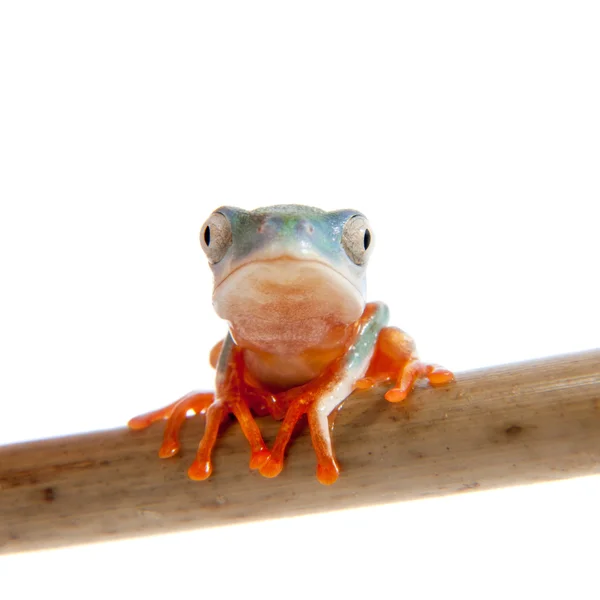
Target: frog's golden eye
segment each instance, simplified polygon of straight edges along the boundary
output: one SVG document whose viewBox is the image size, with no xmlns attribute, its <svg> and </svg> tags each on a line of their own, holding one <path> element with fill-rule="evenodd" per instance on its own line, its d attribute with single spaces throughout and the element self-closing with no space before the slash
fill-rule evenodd
<svg viewBox="0 0 600 600">
<path fill-rule="evenodd" d="M 202 248 L 206 254 L 209 261 L 212 264 L 219 262 L 225 255 L 232 242 L 232 231 L 230 222 L 224 214 L 216 212 L 212 214 L 203 225 L 200 232 L 200 240 Z"/>
<path fill-rule="evenodd" d="M 348 256 L 355 264 L 360 265 L 364 264 L 367 260 L 373 245 L 373 234 L 367 219 L 361 215 L 355 215 L 348 220 L 344 226 L 342 234 L 342 244 L 345 251 Z"/>
</svg>

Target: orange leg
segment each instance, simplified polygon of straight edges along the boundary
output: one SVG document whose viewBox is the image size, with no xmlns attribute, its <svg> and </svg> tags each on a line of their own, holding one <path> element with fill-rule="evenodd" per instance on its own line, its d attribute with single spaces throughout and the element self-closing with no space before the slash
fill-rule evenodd
<svg viewBox="0 0 600 600">
<path fill-rule="evenodd" d="M 207 393 L 191 392 L 173 403 L 164 408 L 132 418 L 127 425 L 132 429 L 137 430 L 146 428 L 156 421 L 164 419 L 168 419 L 163 438 L 163 442 L 159 450 L 159 457 L 164 458 L 176 455 L 180 449 L 179 434 L 182 425 L 189 411 L 193 411 L 194 414 L 203 413 L 213 401 L 214 393 Z"/>
<path fill-rule="evenodd" d="M 231 409 L 240 424 L 242 431 L 250 444 L 251 450 L 250 469 L 258 469 L 268 460 L 270 453 L 265 444 L 257 424 L 253 417 L 247 405 L 243 401 L 239 400 L 231 405 Z"/>
<path fill-rule="evenodd" d="M 250 469 L 258 469 L 269 459 L 270 453 L 263 439 L 259 429 L 244 400 L 232 389 L 235 384 L 231 381 L 224 399 L 213 402 L 208 409 L 206 416 L 206 425 L 204 434 L 199 446 L 195 460 L 188 470 L 188 476 L 194 480 L 203 480 L 209 477 L 212 472 L 212 465 L 211 456 L 217 439 L 220 426 L 226 413 L 232 412 L 240 424 L 242 431 L 250 444 L 251 450 Z"/>
<path fill-rule="evenodd" d="M 141 430 L 147 428 L 153 423 L 159 420 L 166 419 L 170 416 L 174 408 L 180 402 L 178 400 L 167 406 L 157 410 L 137 416 L 129 420 L 128 427 L 133 430 Z"/>
<path fill-rule="evenodd" d="M 294 430 L 299 420 L 305 413 L 307 409 L 307 401 L 303 396 L 293 401 L 289 407 L 279 430 L 269 458 L 260 468 L 260 473 L 265 476 L 271 478 L 277 476 L 282 470 L 286 450 Z"/>
<path fill-rule="evenodd" d="M 227 338 L 215 346 L 211 352 L 210 360 L 212 365 L 217 368 L 217 394 L 192 392 L 164 408 L 141 415 L 130 420 L 128 424 L 131 429 L 137 430 L 146 428 L 156 421 L 167 419 L 162 445 L 159 450 L 159 456 L 163 458 L 173 456 L 180 451 L 179 433 L 188 413 L 206 413 L 206 424 L 204 434 L 199 446 L 196 457 L 188 471 L 190 478 L 198 480 L 206 479 L 212 472 L 211 454 L 217 439 L 220 426 L 226 414 L 230 412 L 234 414 L 251 446 L 250 468 L 256 469 L 262 466 L 268 459 L 270 454 L 245 399 L 240 396 L 240 381 L 242 381 L 244 367 L 241 352 Z M 255 390 L 254 401 L 265 402 L 261 395 Z M 221 356 L 224 347 L 226 354 Z"/>
<path fill-rule="evenodd" d="M 371 357 L 371 353 L 378 337 L 374 332 L 379 330 L 381 320 L 387 319 L 387 309 L 380 304 L 374 303 L 367 305 L 360 320 L 356 324 L 353 339 L 349 340 L 347 353 L 332 361 L 317 378 L 301 386 L 276 395 L 276 401 L 282 406 L 288 407 L 282 424 L 276 438 L 269 460 L 261 467 L 260 473 L 268 477 L 275 477 L 282 471 L 285 452 L 298 421 L 305 413 L 308 417 L 308 423 L 313 445 L 317 459 L 317 479 L 324 484 L 331 484 L 337 480 L 339 472 L 331 441 L 330 416 L 352 391 L 355 384 L 355 377 L 365 369 Z M 379 371 L 372 376 L 380 377 Z"/>
<path fill-rule="evenodd" d="M 241 428 L 251 447 L 250 468 L 255 469 L 263 465 L 268 459 L 270 454 L 264 442 L 260 431 L 240 390 L 244 380 L 244 366 L 242 353 L 233 343 L 229 336 L 220 347 L 219 357 L 216 361 L 217 375 L 216 384 L 217 390 L 215 400 L 208 409 L 206 417 L 206 425 L 204 435 L 199 445 L 196 457 L 188 471 L 188 476 L 195 480 L 203 480 L 209 477 L 212 471 L 211 456 L 218 436 L 219 428 L 226 413 L 233 413 L 240 424 Z M 219 345 L 213 349 L 213 356 Z"/>
<path fill-rule="evenodd" d="M 301 417 L 307 413 L 309 428 L 313 445 L 317 458 L 317 479 L 324 484 L 330 484 L 336 481 L 340 472 L 334 456 L 331 440 L 329 422 L 327 414 L 319 410 L 317 400 L 314 396 L 315 390 L 307 390 L 305 394 L 291 403 L 278 433 L 269 458 L 260 469 L 260 473 L 267 477 L 275 477 L 282 471 L 286 450 L 294 430 Z"/>
<path fill-rule="evenodd" d="M 362 390 L 369 389 L 376 386 L 389 382 L 391 378 L 388 374 L 383 374 L 377 375 L 366 376 L 356 381 L 355 385 L 355 389 Z"/>
<path fill-rule="evenodd" d="M 399 402 L 404 400 L 412 390 L 418 379 L 427 378 L 431 385 L 436 386 L 444 385 L 453 381 L 455 376 L 449 371 L 434 365 L 426 364 L 418 360 L 414 359 L 408 362 L 400 373 L 396 382 L 396 386 L 386 392 L 385 397 L 389 402 Z"/>
<path fill-rule="evenodd" d="M 415 346 L 412 338 L 397 328 L 387 327 L 380 332 L 374 355 L 369 368 L 365 377 L 357 382 L 357 387 L 362 389 L 380 383 L 391 380 L 395 380 L 395 386 L 384 395 L 389 402 L 399 402 L 405 399 L 412 390 L 419 379 L 426 378 L 433 387 L 441 386 L 454 381 L 454 375 L 450 371 L 438 366 L 421 362 L 416 355 Z"/>
<path fill-rule="evenodd" d="M 210 350 L 209 361 L 211 366 L 216 369 L 220 354 L 224 344 L 225 340 L 221 340 Z"/>
<path fill-rule="evenodd" d="M 303 415 L 307 414 L 310 433 L 317 460 L 317 477 L 320 482 L 327 485 L 335 482 L 339 474 L 339 469 L 334 455 L 331 438 L 331 430 L 334 417 L 330 418 L 330 414 L 336 410 L 344 399 L 340 397 L 340 402 L 335 406 L 324 409 L 321 403 L 323 399 L 328 397 L 342 373 L 339 365 L 331 365 L 329 369 L 315 380 L 286 392 L 277 395 L 277 400 L 288 408 L 278 433 L 269 458 L 260 469 L 260 473 L 267 477 L 275 477 L 282 471 L 285 457 L 285 453 L 297 424 Z"/>
<path fill-rule="evenodd" d="M 212 472 L 212 463 L 211 459 L 212 453 L 218 434 L 221 423 L 225 414 L 225 407 L 222 402 L 218 401 L 212 404 L 207 411 L 205 432 L 199 446 L 196 457 L 194 461 L 188 470 L 188 476 L 194 480 L 203 480 L 208 478 Z"/>
<path fill-rule="evenodd" d="M 184 397 L 175 407 L 167 421 L 163 438 L 163 442 L 159 451 L 159 456 L 162 458 L 170 457 L 178 453 L 180 448 L 179 433 L 182 425 L 191 409 L 195 414 L 204 413 L 213 401 L 215 395 L 211 393 L 205 393 L 203 394 L 191 394 L 189 398 Z"/>
<path fill-rule="evenodd" d="M 339 475 L 339 468 L 334 455 L 331 439 L 331 435 L 328 417 L 315 406 L 312 406 L 308 413 L 308 421 L 313 445 L 317 458 L 317 477 L 320 483 L 327 485 L 333 484 L 337 479 Z"/>
</svg>

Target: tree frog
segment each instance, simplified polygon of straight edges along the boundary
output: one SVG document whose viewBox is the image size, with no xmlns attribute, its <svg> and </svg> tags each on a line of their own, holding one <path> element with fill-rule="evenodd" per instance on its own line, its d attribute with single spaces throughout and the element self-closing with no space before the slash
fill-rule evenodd
<svg viewBox="0 0 600 600">
<path fill-rule="evenodd" d="M 433 387 L 453 381 L 452 372 L 418 360 L 413 340 L 398 328 L 388 327 L 388 308 L 382 302 L 365 302 L 365 274 L 375 237 L 366 216 L 355 210 L 326 211 L 301 205 L 279 205 L 248 211 L 227 206 L 216 209 L 200 229 L 200 242 L 214 276 L 213 305 L 218 315 L 228 323 L 228 335 L 211 350 L 210 361 L 216 372 L 215 392 L 192 392 L 167 407 L 133 418 L 128 424 L 131 429 L 143 429 L 159 419 L 167 420 L 159 457 L 171 457 L 180 450 L 179 429 L 188 414 L 206 414 L 206 429 L 188 474 L 191 479 L 204 480 L 212 473 L 211 456 L 222 420 L 230 412 L 236 417 L 251 448 L 250 467 L 268 478 L 278 475 L 283 467 L 285 451 L 298 420 L 306 413 L 317 462 L 317 478 L 323 484 L 332 484 L 338 477 L 339 471 L 330 436 L 329 415 L 355 390 L 393 382 L 385 397 L 389 402 L 400 402 L 408 396 L 416 381 L 425 377 Z M 271 449 L 267 448 L 254 417 L 268 415 L 283 421 Z"/>
</svg>

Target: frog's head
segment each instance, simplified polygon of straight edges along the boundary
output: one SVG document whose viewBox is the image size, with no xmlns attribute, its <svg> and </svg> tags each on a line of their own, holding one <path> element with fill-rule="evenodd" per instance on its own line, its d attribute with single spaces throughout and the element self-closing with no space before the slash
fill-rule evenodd
<svg viewBox="0 0 600 600">
<path fill-rule="evenodd" d="M 213 304 L 218 315 L 229 322 L 231 331 L 238 344 L 258 350 L 280 354 L 297 354 L 307 349 L 335 344 L 336 332 L 359 319 L 365 305 L 365 276 L 366 264 L 373 245 L 373 234 L 366 218 L 359 212 L 352 210 L 328 212 L 300 205 L 280 205 L 248 211 L 230 207 L 222 207 L 216 210 L 201 227 L 200 240 L 214 274 Z"/>
</svg>

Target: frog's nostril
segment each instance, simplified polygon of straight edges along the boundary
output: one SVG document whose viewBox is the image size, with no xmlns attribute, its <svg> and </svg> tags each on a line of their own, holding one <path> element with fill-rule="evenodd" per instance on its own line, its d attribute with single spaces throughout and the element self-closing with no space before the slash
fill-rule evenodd
<svg viewBox="0 0 600 600">
<path fill-rule="evenodd" d="M 266 233 L 274 231 L 276 228 L 275 224 L 273 223 L 272 219 L 266 219 L 262 221 L 257 230 L 259 234 L 266 234 Z"/>
<path fill-rule="evenodd" d="M 310 235 L 314 232 L 314 228 L 313 224 L 308 221 L 304 220 L 300 220 L 297 225 L 297 229 L 298 233 L 305 233 Z"/>
</svg>

